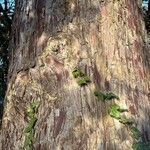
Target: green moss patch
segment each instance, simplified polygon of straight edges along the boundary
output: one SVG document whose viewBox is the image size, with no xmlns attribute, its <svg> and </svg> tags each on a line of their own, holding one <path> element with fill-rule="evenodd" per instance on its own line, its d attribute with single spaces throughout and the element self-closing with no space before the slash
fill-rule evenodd
<svg viewBox="0 0 150 150">
<path fill-rule="evenodd" d="M 74 69 L 72 72 L 72 73 L 74 77 L 74 78 L 83 77 L 84 75 L 84 73 L 78 69 Z"/>
<path fill-rule="evenodd" d="M 38 118 L 34 117 L 32 118 L 31 118 L 27 126 L 28 127 L 26 127 L 24 132 L 27 133 L 29 133 L 31 130 L 32 132 L 32 130 L 34 127 L 37 121 L 37 119 Z"/>
<path fill-rule="evenodd" d="M 89 77 L 85 75 L 82 71 L 78 69 L 74 69 L 72 73 L 74 78 L 77 78 L 77 82 L 79 86 L 84 86 L 89 85 L 87 84 L 91 82 L 91 81 Z"/>
<path fill-rule="evenodd" d="M 134 149 L 132 150 L 150 150 L 150 144 L 138 143 L 134 144 L 133 144 L 132 148 Z"/>
<path fill-rule="evenodd" d="M 110 116 L 117 119 L 121 119 L 120 106 L 116 104 L 114 104 L 109 108 L 108 112 Z"/>
<path fill-rule="evenodd" d="M 24 132 L 26 135 L 24 145 L 23 150 L 33 150 L 33 146 L 34 138 L 35 129 L 34 128 L 38 119 L 37 120 L 36 113 L 40 103 L 38 102 L 33 102 L 33 104 L 32 102 L 28 108 L 27 107 L 28 122 L 28 123 L 24 131 Z"/>
<path fill-rule="evenodd" d="M 100 100 L 104 102 L 106 99 L 106 95 L 102 92 L 95 91 L 94 94 L 98 99 L 99 100 Z"/>
<path fill-rule="evenodd" d="M 83 86 L 89 85 L 87 84 L 91 82 L 91 81 L 89 77 L 87 76 L 85 76 L 81 78 L 77 81 L 78 85 Z"/>
<path fill-rule="evenodd" d="M 127 125 L 132 125 L 133 124 L 133 120 L 129 118 L 123 117 L 122 116 L 119 120 L 120 123 Z"/>
<path fill-rule="evenodd" d="M 129 130 L 131 131 L 131 135 L 134 139 L 138 140 L 141 136 L 141 132 L 135 127 L 133 127 Z"/>
<path fill-rule="evenodd" d="M 121 113 L 125 111 L 129 111 L 126 109 L 124 109 L 119 106 L 120 105 L 114 104 L 109 108 L 108 112 L 110 116 L 114 118 L 119 120 L 120 123 L 128 125 L 132 125 L 133 123 L 133 121 L 131 119 L 121 116 Z"/>
<path fill-rule="evenodd" d="M 108 100 L 116 99 L 119 100 L 119 97 L 113 93 L 109 92 L 111 93 L 104 93 L 99 91 L 95 91 L 94 94 L 98 99 L 99 100 L 103 101 L 104 102 Z"/>
</svg>

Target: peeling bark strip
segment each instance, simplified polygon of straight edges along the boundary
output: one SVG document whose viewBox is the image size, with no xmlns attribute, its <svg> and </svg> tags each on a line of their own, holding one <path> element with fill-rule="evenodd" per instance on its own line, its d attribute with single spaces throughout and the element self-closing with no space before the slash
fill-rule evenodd
<svg viewBox="0 0 150 150">
<path fill-rule="evenodd" d="M 150 144 L 150 55 L 146 38 L 146 33 L 140 9 L 137 1 L 125 0 L 118 1 L 118 0 L 107 1 L 95 0 L 37 0 L 27 0 L 25 1 L 17 0 L 13 26 L 13 36 L 11 44 L 13 50 L 12 57 L 9 69 L 9 82 L 5 102 L 5 112 L 3 117 L 1 150 L 20 150 L 24 143 L 25 136 L 23 131 L 27 123 L 26 109 L 29 104 L 35 100 L 41 101 L 37 115 L 38 119 L 35 126 L 35 140 L 33 145 L 35 150 L 126 150 L 131 149 L 134 141 L 126 127 L 108 115 L 108 110 L 113 102 L 104 102 L 98 101 L 94 94 L 95 90 L 102 91 L 105 93 L 113 92 L 119 96 L 121 100 L 116 103 L 128 109 L 127 117 L 133 117 L 137 128 L 142 132 L 142 141 Z M 75 67 L 79 68 L 91 79 L 91 83 L 86 86 L 80 87 L 74 79 L 72 72 Z"/>
</svg>

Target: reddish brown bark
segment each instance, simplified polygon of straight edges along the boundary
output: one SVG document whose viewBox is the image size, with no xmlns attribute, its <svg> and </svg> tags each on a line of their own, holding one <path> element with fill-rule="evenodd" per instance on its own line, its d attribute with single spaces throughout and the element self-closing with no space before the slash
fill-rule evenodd
<svg viewBox="0 0 150 150">
<path fill-rule="evenodd" d="M 26 109 L 34 101 L 40 101 L 40 105 L 37 112 L 37 122 L 35 126 L 35 140 L 33 145 L 35 150 L 99 150 L 123 150 L 132 149 L 133 139 L 130 135 L 128 128 L 108 115 L 108 109 L 114 101 L 105 102 L 98 101 L 94 95 L 94 90 L 99 90 L 105 92 L 112 92 L 116 94 L 120 97 L 120 101 L 115 101 L 118 104 L 129 109 L 129 111 L 126 116 L 134 118 L 134 122 L 137 127 L 142 133 L 142 140 L 146 143 L 150 142 L 150 88 L 149 81 L 150 73 L 149 69 L 150 65 L 150 57 L 146 39 L 147 39 L 146 33 L 141 13 L 137 1 L 126 0 L 118 1 L 99 1 L 81 0 L 77 1 L 73 0 L 58 0 L 54 1 L 44 0 L 23 1 L 19 0 L 16 5 L 13 33 L 12 46 L 13 51 L 9 71 L 9 82 L 6 97 L 6 102 L 2 128 L 2 150 L 19 150 L 24 145 L 25 137 L 24 129 L 28 123 Z M 83 88 L 78 85 L 73 77 L 72 72 L 75 67 L 80 68 L 83 72 L 89 76 L 92 82 Z"/>
</svg>

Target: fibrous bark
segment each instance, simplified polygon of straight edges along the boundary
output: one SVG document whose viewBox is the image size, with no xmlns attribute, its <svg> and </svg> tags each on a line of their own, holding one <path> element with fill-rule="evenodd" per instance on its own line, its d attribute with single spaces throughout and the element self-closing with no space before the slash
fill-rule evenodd
<svg viewBox="0 0 150 150">
<path fill-rule="evenodd" d="M 116 0 L 109 1 L 93 0 L 26 0 L 28 1 L 18 0 L 15 11 L 14 23 L 12 32 L 13 36 L 11 44 L 13 51 L 9 71 L 9 81 L 5 104 L 5 109 L 2 128 L 2 150 L 19 150 L 24 145 L 25 137 L 24 130 L 28 123 L 27 107 L 33 102 L 41 102 L 36 113 L 37 117 L 37 121 L 35 127 L 35 140 L 33 145 L 35 150 L 114 150 L 125 150 L 132 149 L 133 139 L 130 135 L 128 127 L 120 123 L 108 115 L 108 109 L 114 101 L 104 102 L 98 101 L 94 94 L 95 90 L 106 92 L 112 92 L 120 97 L 120 101 L 115 102 L 123 107 L 128 108 L 129 112 L 124 113 L 129 117 L 133 117 L 134 123 L 141 132 L 143 142 L 147 143 L 150 142 L 150 94 L 149 75 L 150 59 L 146 38 L 146 33 L 140 8 L 137 1 L 125 0 L 120 1 Z M 76 66 L 91 78 L 91 83 L 81 88 L 73 77 L 72 72 Z"/>
</svg>

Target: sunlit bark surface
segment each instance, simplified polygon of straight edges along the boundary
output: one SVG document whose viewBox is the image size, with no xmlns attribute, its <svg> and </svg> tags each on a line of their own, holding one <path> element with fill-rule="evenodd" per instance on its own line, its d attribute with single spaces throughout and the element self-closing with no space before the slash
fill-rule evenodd
<svg viewBox="0 0 150 150">
<path fill-rule="evenodd" d="M 130 135 L 128 127 L 120 123 L 108 115 L 108 109 L 112 103 L 116 103 L 130 111 L 125 113 L 127 117 L 133 118 L 136 126 L 142 133 L 142 140 L 146 143 L 150 142 L 150 87 L 149 83 L 150 75 L 150 57 L 147 45 L 147 39 L 140 8 L 135 0 L 111 0 L 109 1 L 93 0 L 19 0 L 16 5 L 15 14 L 12 32 L 13 38 L 11 43 L 12 53 L 9 71 L 9 81 L 5 104 L 5 111 L 3 119 L 2 132 L 2 143 L 1 141 L 2 150 L 20 150 L 24 144 L 25 138 L 24 130 L 28 122 L 26 110 L 29 105 L 34 101 L 39 101 L 40 105 L 37 112 L 37 122 L 35 126 L 35 133 L 34 150 L 128 150 L 132 149 L 133 138 Z M 92 82 L 85 87 L 81 87 L 76 83 L 76 79 L 73 78 L 72 72 L 75 67 L 80 68 L 83 72 L 89 76 Z M 97 100 L 93 93 L 96 89 L 105 92 L 112 92 L 116 94 L 120 97 L 120 101 L 110 101 L 105 103 Z"/>
</svg>

